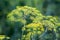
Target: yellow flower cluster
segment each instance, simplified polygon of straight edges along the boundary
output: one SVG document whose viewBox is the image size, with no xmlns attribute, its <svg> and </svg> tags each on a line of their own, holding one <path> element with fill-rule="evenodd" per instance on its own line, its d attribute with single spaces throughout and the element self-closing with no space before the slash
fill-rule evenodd
<svg viewBox="0 0 60 40">
<path fill-rule="evenodd" d="M 42 24 L 40 23 L 32 23 L 28 25 L 27 24 L 27 28 L 32 27 L 32 28 L 36 28 L 40 26 L 42 26 Z"/>
<path fill-rule="evenodd" d="M 29 31 L 31 27 L 33 30 L 42 30 L 43 32 L 43 25 L 40 23 L 32 23 L 27 25 L 26 26 L 26 27 L 23 27 L 22 30 L 26 30 L 27 27 L 28 30 Z"/>
<path fill-rule="evenodd" d="M 22 30 L 27 32 L 27 35 L 23 35 L 23 37 L 22 38 L 26 40 L 27 37 L 28 39 L 28 40 L 32 39 L 30 37 L 36 34 L 40 35 L 44 32 L 44 28 L 42 24 L 40 23 L 32 23 L 30 24 L 29 24 L 22 28 Z"/>
<path fill-rule="evenodd" d="M 32 21 L 38 16 L 42 16 L 42 14 L 35 8 L 30 7 L 26 6 L 22 7 L 18 7 L 11 12 L 7 15 L 7 20 L 11 22 L 20 22 L 24 24 L 28 23 L 27 20 L 30 20 L 28 21 L 32 20 Z"/>
<path fill-rule="evenodd" d="M 49 16 L 43 16 L 41 17 L 37 17 L 36 20 L 35 18 L 33 22 L 37 23 L 41 22 L 43 26 L 44 25 L 47 29 L 48 27 L 48 30 L 53 30 L 51 29 L 57 30 L 54 28 L 58 27 L 56 26 L 58 22 L 58 18 L 57 17 Z"/>
<path fill-rule="evenodd" d="M 0 40 L 3 40 L 5 37 L 5 35 L 0 35 Z"/>
<path fill-rule="evenodd" d="M 10 37 L 6 37 L 6 35 L 0 35 L 0 40 L 6 39 L 4 38 L 10 39 Z"/>
</svg>

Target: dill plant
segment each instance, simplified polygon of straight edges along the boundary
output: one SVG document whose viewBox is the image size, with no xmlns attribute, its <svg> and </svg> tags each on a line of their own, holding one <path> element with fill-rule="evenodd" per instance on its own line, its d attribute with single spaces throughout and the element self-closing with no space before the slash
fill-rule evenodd
<svg viewBox="0 0 60 40">
<path fill-rule="evenodd" d="M 11 11 L 13 12 L 10 12 L 7 16 L 7 22 L 10 27 L 14 30 L 13 35 L 11 35 L 11 40 L 18 40 L 16 39 L 25 40 L 51 40 L 49 39 L 53 40 L 57 40 L 55 39 L 59 38 L 60 37 L 56 35 L 60 33 L 57 33 L 60 31 L 58 30 L 57 30 L 60 26 L 59 27 L 60 23 L 59 20 L 58 22 L 59 18 L 51 16 L 45 16 L 40 13 L 42 12 L 39 12 L 36 8 L 28 7 L 29 6 L 19 7 L 19 6 L 15 9 Z M 56 38 L 56 37 L 57 37 L 57 38 Z"/>
<path fill-rule="evenodd" d="M 11 35 L 11 40 L 17 40 L 17 39 L 21 39 L 22 40 L 22 34 L 24 33 L 22 31 L 24 31 L 22 30 L 22 27 L 25 27 L 27 25 L 31 24 L 31 25 L 35 25 L 33 24 L 34 19 L 38 17 L 43 17 L 43 15 L 36 8 L 28 7 L 28 6 L 20 7 L 19 6 L 11 12 L 12 12 L 8 13 L 8 15 L 7 15 L 7 22 L 9 26 L 14 30 L 13 35 Z M 32 23 L 32 24 L 31 23 Z M 31 26 L 30 26 L 31 27 Z M 33 27 L 33 26 L 32 27 Z"/>
</svg>

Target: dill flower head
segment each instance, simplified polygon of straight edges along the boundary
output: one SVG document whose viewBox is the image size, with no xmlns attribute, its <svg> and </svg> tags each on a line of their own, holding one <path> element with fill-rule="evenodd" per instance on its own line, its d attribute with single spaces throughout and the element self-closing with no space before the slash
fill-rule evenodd
<svg viewBox="0 0 60 40">
<path fill-rule="evenodd" d="M 42 24 L 40 23 L 31 23 L 22 28 L 23 34 L 24 35 L 26 36 L 21 38 L 26 39 L 24 38 L 32 39 L 29 37 L 33 37 L 35 35 L 40 35 L 44 32 L 44 28 Z M 26 34 L 25 35 L 25 33 L 26 33 Z"/>
<path fill-rule="evenodd" d="M 11 11 L 13 12 L 10 12 L 7 16 L 7 21 L 10 23 L 20 22 L 22 24 L 27 24 L 32 23 L 34 19 L 38 16 L 41 17 L 42 15 L 36 8 L 28 7 L 29 6 L 19 7 L 19 6 L 15 9 Z"/>
<path fill-rule="evenodd" d="M 57 26 L 57 23 L 59 23 L 58 18 L 59 17 L 47 16 L 41 16 L 43 17 L 39 17 L 33 20 L 35 21 L 32 22 L 37 23 L 41 22 L 42 24 L 43 26 L 44 24 L 44 27 L 51 31 L 52 31 L 53 28 L 55 30 Z"/>
</svg>

